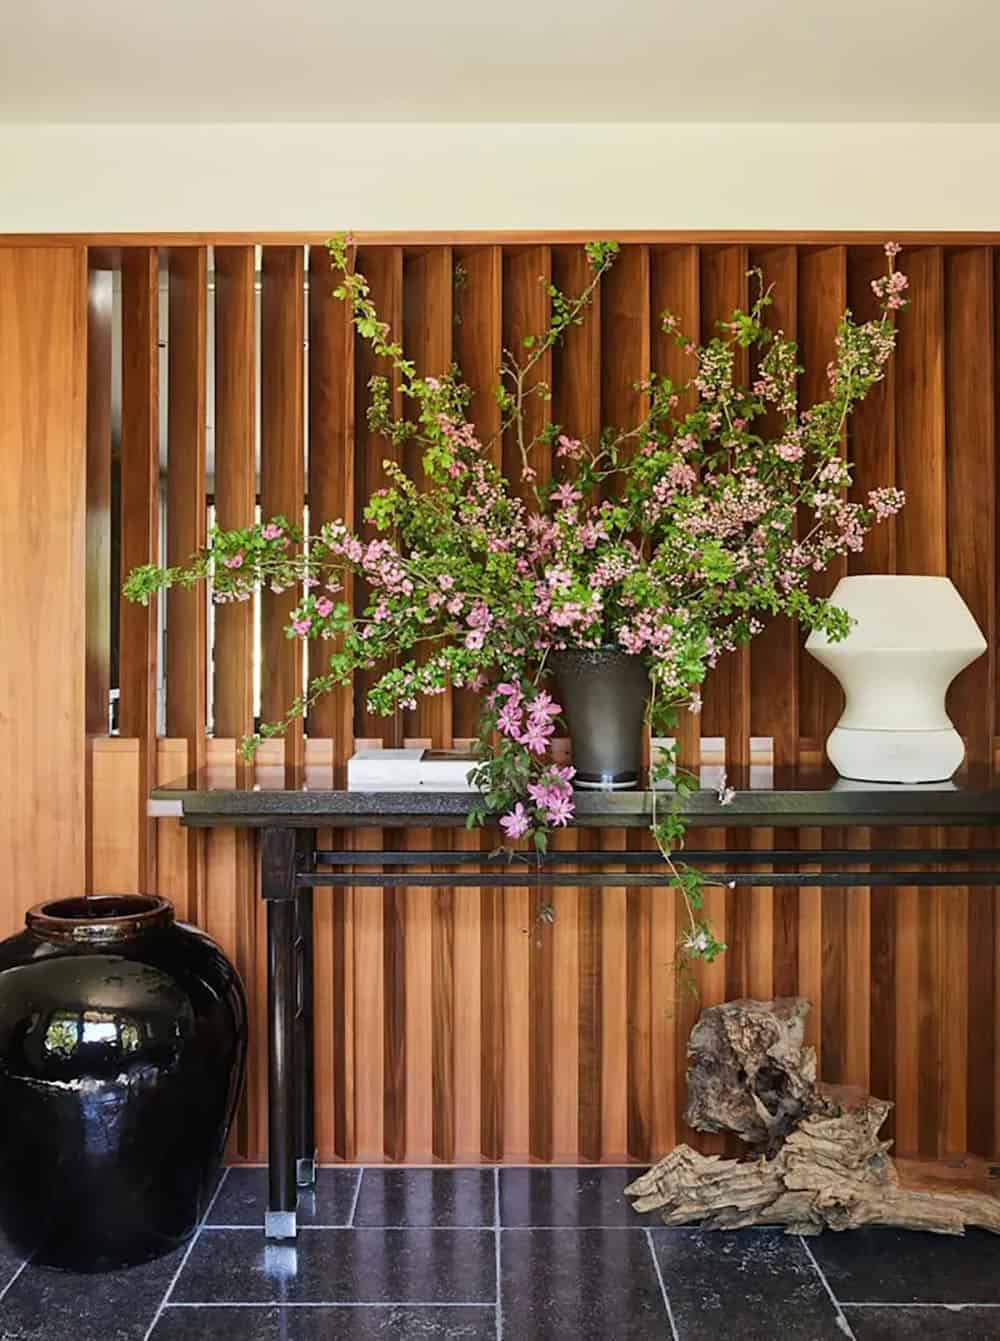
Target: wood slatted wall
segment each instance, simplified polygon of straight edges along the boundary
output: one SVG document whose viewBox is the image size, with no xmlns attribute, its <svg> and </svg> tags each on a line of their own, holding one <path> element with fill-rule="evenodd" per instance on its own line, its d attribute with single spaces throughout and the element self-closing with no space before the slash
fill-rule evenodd
<svg viewBox="0 0 1000 1341">
<path fill-rule="evenodd" d="M 530 891 L 322 891 L 317 897 L 316 1043 L 321 1156 L 328 1161 L 647 1161 L 684 1138 L 684 1044 L 697 1006 L 675 987 L 670 965 L 679 913 L 673 893 L 614 886 L 614 852 L 645 837 L 606 832 L 607 887 L 555 892 L 555 925 L 542 926 Z M 214 421 L 216 509 L 223 525 L 249 522 L 255 507 L 299 517 L 308 498 L 313 521 L 342 515 L 356 522 L 390 452 L 365 426 L 366 382 L 377 368 L 333 299 L 326 252 L 284 239 L 277 245 L 140 247 L 93 255 L 90 388 L 91 564 L 106 565 L 106 487 L 99 441 L 108 421 L 107 329 L 95 304 L 111 264 L 121 267 L 123 314 L 122 554 L 127 564 L 154 552 L 157 397 L 167 397 L 166 554 L 179 559 L 205 536 L 205 416 Z M 862 1084 L 894 1100 L 898 1148 L 928 1155 L 1000 1151 L 1000 929 L 995 889 L 826 890 L 797 888 L 711 893 L 712 913 L 731 949 L 700 976 L 702 1001 L 800 991 L 815 1003 L 810 1028 L 825 1079 Z M 850 431 L 858 492 L 893 482 L 908 490 L 908 507 L 839 572 L 950 573 L 987 634 L 991 650 L 953 686 L 950 708 L 976 762 L 993 757 L 997 691 L 996 357 L 994 316 L 1000 257 L 988 244 L 923 241 L 903 254 L 914 294 L 890 376 L 861 409 Z M 88 862 L 93 890 L 156 887 L 218 938 L 238 963 L 253 996 L 254 1061 L 232 1153 L 253 1160 L 264 1153 L 263 946 L 252 837 L 234 832 L 186 834 L 175 821 L 141 820 L 144 787 L 208 760 L 236 771 L 236 739 L 253 720 L 250 607 L 215 611 L 214 736 L 206 737 L 207 638 L 204 602 L 180 593 L 167 606 L 166 738 L 155 739 L 155 613 L 122 615 L 122 738 L 100 735 L 100 701 L 108 664 L 98 596 L 88 638 L 92 786 Z M 554 417 L 577 435 L 639 419 L 643 398 L 631 386 L 653 366 L 682 376 L 686 357 L 662 336 L 656 317 L 668 307 L 704 336 L 746 296 L 748 264 L 761 264 L 777 287 L 774 319 L 802 342 L 802 404 L 821 396 L 836 322 L 845 303 L 867 316 L 882 254 L 871 241 L 677 240 L 628 243 L 583 324 L 537 373 L 553 385 Z M 425 373 L 458 361 L 474 391 L 473 412 L 485 437 L 495 434 L 498 413 L 489 391 L 501 350 L 545 322 L 548 278 L 571 290 L 587 280 L 578 244 L 497 240 L 363 245 L 357 256 L 378 304 Z M 816 759 L 841 707 L 836 682 L 801 652 L 798 632 L 781 623 L 719 667 L 705 693 L 702 734 L 724 738 L 727 761 L 746 762 L 752 736 L 770 736 L 777 764 Z M 268 748 L 267 760 L 342 765 L 359 739 L 448 745 L 472 734 L 477 705 L 466 691 L 444 696 L 389 722 L 366 714 L 362 682 L 322 703 L 303 734 Z M 300 649 L 280 635 L 288 600 L 264 595 L 261 613 L 263 713 L 278 713 L 301 676 Z M 802 833 L 801 843 L 933 842 L 936 834 Z M 156 385 L 156 299 L 169 303 L 167 386 Z M 767 871 L 769 849 L 795 847 L 795 833 L 763 829 L 751 835 Z M 691 720 L 680 741 L 688 763 L 698 757 L 697 725 Z M 206 406 L 206 341 L 214 346 L 214 406 Z M 516 479 L 513 443 L 501 442 L 497 456 Z M 475 848 L 489 837 L 458 832 L 448 841 Z M 326 838 L 371 847 L 380 833 Z M 409 848 L 430 846 L 426 830 L 406 835 Z M 731 836 L 720 830 L 703 841 L 722 850 Z"/>
</svg>

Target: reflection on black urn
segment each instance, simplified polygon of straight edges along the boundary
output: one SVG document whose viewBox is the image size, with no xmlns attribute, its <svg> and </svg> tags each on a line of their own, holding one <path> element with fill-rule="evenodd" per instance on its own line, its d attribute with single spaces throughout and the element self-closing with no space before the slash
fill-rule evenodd
<svg viewBox="0 0 1000 1341">
<path fill-rule="evenodd" d="M 67 899 L 37 906 L 26 917 L 26 930 L 0 944 L 0 1226 L 15 1247 L 41 1264 L 80 1270 L 100 1270 L 142 1262 L 173 1250 L 192 1234 L 213 1190 L 243 1079 L 246 1047 L 246 1002 L 239 976 L 216 944 L 195 929 L 176 923 L 171 904 L 155 897 L 124 895 Z"/>
</svg>

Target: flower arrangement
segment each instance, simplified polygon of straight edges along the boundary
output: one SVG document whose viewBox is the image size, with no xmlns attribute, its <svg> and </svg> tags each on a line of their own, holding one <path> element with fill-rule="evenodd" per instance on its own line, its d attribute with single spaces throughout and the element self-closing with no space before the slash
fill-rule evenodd
<svg viewBox="0 0 1000 1341">
<path fill-rule="evenodd" d="M 615 242 L 588 243 L 589 282 L 574 296 L 550 286 L 551 322 L 516 351 L 505 351 L 496 390 L 504 433 L 517 442 L 521 479 L 507 480 L 465 414 L 470 395 L 456 366 L 444 377 L 421 377 L 372 304 L 368 282 L 353 266 L 353 238 L 342 234 L 327 244 L 341 279 L 334 295 L 349 304 L 357 332 L 394 371 L 409 413 L 395 420 L 387 376 L 372 378 L 369 423 L 403 451 L 405 465 L 384 461 L 387 483 L 366 504 L 367 534 L 357 534 L 342 520 L 324 521 L 308 534 L 282 516 L 248 528 L 213 532 L 206 548 L 181 567 L 135 569 L 125 585 L 126 597 L 143 602 L 167 587 L 208 581 L 215 601 L 248 600 L 259 586 L 301 593 L 286 634 L 330 651 L 283 721 L 264 726 L 243 744 L 248 755 L 331 689 L 374 667 L 383 671 L 368 693 L 368 708 L 383 715 L 454 686 L 469 686 L 483 701 L 471 824 L 498 819 L 505 839 L 545 852 L 550 832 L 573 819 L 573 769 L 553 761 L 550 748 L 562 711 L 549 689 L 548 662 L 554 651 L 614 645 L 646 663 L 650 686 L 647 721 L 652 738 L 668 738 L 680 711 L 699 711 L 701 683 L 721 656 L 747 642 L 775 615 L 784 614 L 835 639 L 848 632 L 847 614 L 810 592 L 810 578 L 837 557 L 861 548 L 868 528 L 900 510 L 904 495 L 893 487 L 874 490 L 864 503 L 846 500 L 852 469 L 842 450 L 847 416 L 883 374 L 895 343 L 894 315 L 905 303 L 907 280 L 896 267 L 897 244 L 886 245 L 886 273 L 872 284 L 880 309 L 877 318 L 860 324 L 844 313 L 827 373 L 827 399 L 798 411 L 796 343 L 765 323 L 772 292 L 755 269 L 753 304 L 735 312 L 704 345 L 689 339 L 669 312 L 661 323 L 692 358 L 693 378 L 684 386 L 654 372 L 641 384 L 647 409 L 641 423 L 584 442 L 552 421 L 532 435 L 527 407 L 551 394 L 536 372 L 541 358 L 579 323 L 619 249 Z M 677 766 L 675 748 L 654 751 L 652 832 L 688 907 L 680 957 L 712 959 L 725 948 L 702 913 L 705 877 L 678 858 L 685 834 L 684 799 L 696 783 Z M 359 611 L 343 597 L 346 571 L 362 577 L 367 594 Z M 737 352 L 753 351 L 751 384 L 737 383 Z"/>
</svg>

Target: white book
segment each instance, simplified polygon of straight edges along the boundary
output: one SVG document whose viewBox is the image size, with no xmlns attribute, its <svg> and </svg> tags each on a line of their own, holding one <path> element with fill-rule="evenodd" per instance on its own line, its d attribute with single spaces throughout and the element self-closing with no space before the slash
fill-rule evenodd
<svg viewBox="0 0 1000 1341">
<path fill-rule="evenodd" d="M 449 791 L 475 791 L 468 779 L 469 772 L 476 767 L 476 757 L 466 752 L 433 750 L 421 747 L 359 749 L 348 762 L 348 790 L 391 791 L 414 789 Z"/>
</svg>

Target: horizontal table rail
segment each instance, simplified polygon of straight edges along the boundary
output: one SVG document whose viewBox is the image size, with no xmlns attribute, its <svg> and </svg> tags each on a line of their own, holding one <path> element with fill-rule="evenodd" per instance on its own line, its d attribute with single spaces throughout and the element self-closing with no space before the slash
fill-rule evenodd
<svg viewBox="0 0 1000 1341">
<path fill-rule="evenodd" d="M 325 866 L 502 865 L 529 865 L 533 868 L 554 865 L 654 865 L 661 859 L 655 850 L 641 851 L 577 850 L 553 851 L 537 856 L 531 853 L 515 854 L 513 860 L 504 852 L 437 850 L 321 850 L 313 854 L 314 863 Z M 674 858 L 689 864 L 715 863 L 756 865 L 777 862 L 829 865 L 882 865 L 909 862 L 942 865 L 1000 865 L 1000 848 L 969 849 L 769 849 L 678 849 Z"/>
<path fill-rule="evenodd" d="M 453 888 L 509 888 L 642 887 L 667 886 L 677 883 L 670 874 L 604 871 L 554 872 L 539 870 L 500 874 L 486 870 L 477 874 L 404 871 L 374 874 L 307 871 L 296 874 L 296 884 L 302 888 L 326 886 L 364 888 L 434 887 Z M 919 871 L 829 872 L 825 871 L 705 872 L 709 884 L 748 887 L 798 886 L 803 887 L 955 887 L 1000 885 L 1000 871 L 967 870 L 957 871 Z M 720 851 L 713 854 L 717 864 L 726 855 Z M 604 853 L 605 860 L 622 854 Z"/>
</svg>

